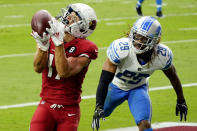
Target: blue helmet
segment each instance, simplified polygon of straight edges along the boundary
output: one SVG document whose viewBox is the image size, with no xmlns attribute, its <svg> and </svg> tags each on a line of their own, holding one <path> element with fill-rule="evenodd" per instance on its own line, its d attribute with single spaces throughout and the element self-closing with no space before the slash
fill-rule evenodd
<svg viewBox="0 0 197 131">
<path fill-rule="evenodd" d="M 145 16 L 140 18 L 136 21 L 131 29 L 129 37 L 131 42 L 132 47 L 134 50 L 136 54 L 140 54 L 152 49 L 159 41 L 161 36 L 161 26 L 159 22 L 153 17 L 149 16 Z"/>
</svg>

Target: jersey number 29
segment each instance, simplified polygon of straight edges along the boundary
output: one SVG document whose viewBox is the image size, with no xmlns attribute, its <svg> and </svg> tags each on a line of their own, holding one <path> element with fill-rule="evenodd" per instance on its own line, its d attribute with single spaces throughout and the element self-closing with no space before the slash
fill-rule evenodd
<svg viewBox="0 0 197 131">
<path fill-rule="evenodd" d="M 126 69 L 123 73 L 119 72 L 116 76 L 117 77 L 125 82 L 129 83 L 130 84 L 138 84 L 142 79 L 143 78 L 149 77 L 149 74 L 143 74 L 139 73 L 131 72 L 127 70 Z"/>
</svg>

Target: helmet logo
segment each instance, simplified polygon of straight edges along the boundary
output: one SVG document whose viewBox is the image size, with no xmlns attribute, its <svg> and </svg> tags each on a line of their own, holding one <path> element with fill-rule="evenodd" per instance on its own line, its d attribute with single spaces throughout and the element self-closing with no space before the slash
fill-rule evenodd
<svg viewBox="0 0 197 131">
<path fill-rule="evenodd" d="M 97 24 L 96 20 L 92 20 L 89 24 L 89 29 L 94 30 L 96 28 L 96 24 Z"/>
</svg>

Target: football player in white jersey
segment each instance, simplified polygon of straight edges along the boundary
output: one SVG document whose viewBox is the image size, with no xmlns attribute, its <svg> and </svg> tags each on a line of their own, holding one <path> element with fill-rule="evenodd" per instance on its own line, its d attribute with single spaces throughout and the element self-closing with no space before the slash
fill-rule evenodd
<svg viewBox="0 0 197 131">
<path fill-rule="evenodd" d="M 167 77 L 170 81 L 177 95 L 176 114 L 177 116 L 180 111 L 180 121 L 184 117 L 185 121 L 187 114 L 187 107 L 185 99 L 183 93 L 181 83 L 177 74 L 174 66 L 172 62 L 173 55 L 171 50 L 166 46 L 159 43 L 161 38 L 161 26 L 159 22 L 154 18 L 150 16 L 145 16 L 138 19 L 135 23 L 131 29 L 129 36 L 125 38 L 118 39 L 112 42 L 110 46 L 107 50 L 107 59 L 104 63 L 97 90 L 96 97 L 96 106 L 95 111 L 93 117 L 92 126 L 93 130 L 98 130 L 100 126 L 99 120 L 109 116 L 117 106 L 127 100 L 131 112 L 140 131 L 152 131 L 151 125 L 152 107 L 150 98 L 148 92 L 148 80 L 152 73 L 156 70 L 162 70 Z"/>
</svg>

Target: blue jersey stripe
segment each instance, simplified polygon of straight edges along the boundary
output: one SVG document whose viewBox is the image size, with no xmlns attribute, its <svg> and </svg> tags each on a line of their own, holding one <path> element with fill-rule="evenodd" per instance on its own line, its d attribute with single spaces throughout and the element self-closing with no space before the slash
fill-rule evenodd
<svg viewBox="0 0 197 131">
<path fill-rule="evenodd" d="M 113 46 L 116 45 L 112 43 L 112 49 L 115 54 L 117 58 L 120 58 L 116 51 L 116 48 Z"/>
<path fill-rule="evenodd" d="M 108 57 L 112 62 L 117 64 L 120 63 L 119 57 L 120 58 L 118 54 L 117 53 L 116 48 L 114 42 L 113 42 L 107 50 L 107 53 Z"/>
<path fill-rule="evenodd" d="M 169 60 L 167 61 L 167 65 L 162 69 L 165 70 L 167 69 L 171 66 L 172 62 L 172 54 L 173 53 L 169 52 Z"/>
</svg>

